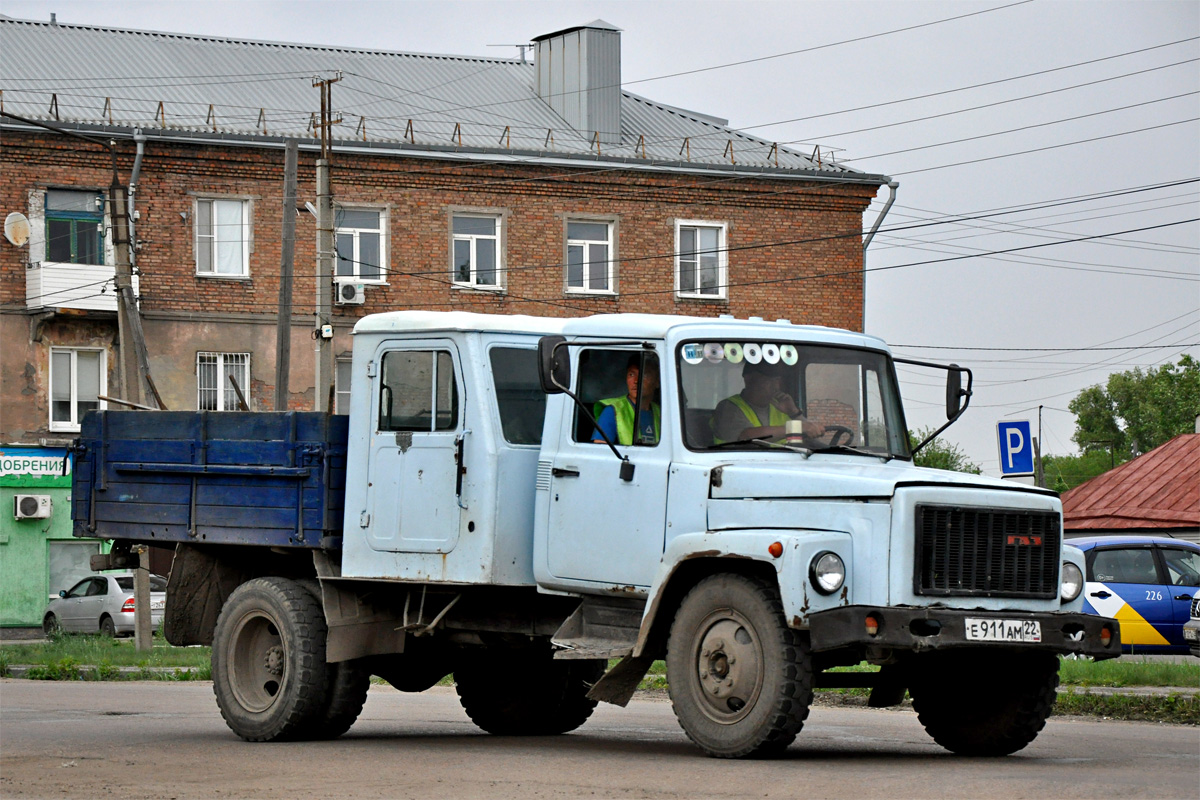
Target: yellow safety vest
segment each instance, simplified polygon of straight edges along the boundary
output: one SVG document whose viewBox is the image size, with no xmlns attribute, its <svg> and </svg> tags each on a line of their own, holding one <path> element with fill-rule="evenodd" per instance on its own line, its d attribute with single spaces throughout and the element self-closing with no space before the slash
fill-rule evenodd
<svg viewBox="0 0 1200 800">
<path fill-rule="evenodd" d="M 613 406 L 617 425 L 617 443 L 623 445 L 629 445 L 633 443 L 636 424 L 636 415 L 634 407 L 627 396 L 599 400 L 595 405 L 594 411 L 597 420 L 605 406 Z M 660 439 L 660 430 L 661 410 L 657 404 L 651 403 L 654 428 L 654 444 Z"/>
<path fill-rule="evenodd" d="M 740 409 L 749 423 L 748 427 L 763 427 L 754 409 L 738 394 L 729 398 L 732 403 Z M 770 404 L 768 426 L 784 426 L 792 418 L 778 408 L 774 404 Z M 720 444 L 726 441 L 718 438 L 714 435 L 714 444 Z M 709 420 L 715 432 L 715 415 Z"/>
</svg>

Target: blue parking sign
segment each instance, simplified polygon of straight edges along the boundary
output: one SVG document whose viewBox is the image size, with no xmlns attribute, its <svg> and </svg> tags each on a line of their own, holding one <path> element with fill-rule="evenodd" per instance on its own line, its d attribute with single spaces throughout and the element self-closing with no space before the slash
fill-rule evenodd
<svg viewBox="0 0 1200 800">
<path fill-rule="evenodd" d="M 1030 421 L 998 422 L 998 435 L 1001 471 L 1003 475 L 1034 475 L 1034 458 Z"/>
</svg>

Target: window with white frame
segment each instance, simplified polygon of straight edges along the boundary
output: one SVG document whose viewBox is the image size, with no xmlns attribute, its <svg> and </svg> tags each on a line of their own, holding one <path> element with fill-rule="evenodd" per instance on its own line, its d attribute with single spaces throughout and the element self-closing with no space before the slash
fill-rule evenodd
<svg viewBox="0 0 1200 800">
<path fill-rule="evenodd" d="M 201 198 L 196 200 L 195 236 L 196 268 L 199 275 L 230 277 L 248 277 L 250 243 L 250 201 L 242 199 L 227 199 Z"/>
<path fill-rule="evenodd" d="M 107 365 L 106 353 L 103 349 L 50 348 L 50 431 L 79 431 L 81 419 L 87 411 L 106 407 L 98 396 L 106 394 Z"/>
<path fill-rule="evenodd" d="M 614 230 L 615 226 L 612 222 L 587 220 L 568 220 L 567 228 L 566 288 L 568 292 L 585 292 L 614 293 Z"/>
<path fill-rule="evenodd" d="M 493 290 L 502 288 L 502 254 L 500 238 L 502 219 L 499 215 L 456 214 L 452 215 L 452 261 L 453 283 L 459 286 Z"/>
<path fill-rule="evenodd" d="M 676 292 L 679 297 L 711 299 L 724 299 L 726 295 L 727 252 L 725 223 L 690 221 L 676 221 Z"/>
<path fill-rule="evenodd" d="M 349 414 L 351 393 L 352 360 L 347 358 L 340 358 L 336 360 L 335 377 L 335 414 L 343 415 Z"/>
<path fill-rule="evenodd" d="M 249 353 L 232 353 L 198 352 L 196 365 L 197 383 L 197 409 L 215 411 L 235 411 L 240 409 L 238 394 L 239 388 L 249 407 Z M 237 382 L 237 388 L 234 387 L 233 381 Z"/>
<path fill-rule="evenodd" d="M 383 214 L 380 210 L 339 208 L 335 216 L 335 238 L 337 255 L 336 278 L 366 282 L 383 282 L 385 276 L 382 268 L 384 251 L 383 244 Z"/>
<path fill-rule="evenodd" d="M 104 265 L 104 197 L 97 191 L 58 189 L 48 189 L 45 194 L 44 214 L 45 224 L 45 257 L 48 262 L 95 265 Z"/>
</svg>

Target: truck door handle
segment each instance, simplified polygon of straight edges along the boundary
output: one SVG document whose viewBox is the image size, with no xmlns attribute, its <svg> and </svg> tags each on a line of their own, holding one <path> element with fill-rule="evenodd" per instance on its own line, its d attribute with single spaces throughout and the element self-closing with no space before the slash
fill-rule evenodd
<svg viewBox="0 0 1200 800">
<path fill-rule="evenodd" d="M 1099 592 L 1094 592 L 1089 596 L 1096 597 L 1101 599 L 1105 599 L 1113 595 L 1106 591 L 1097 591 Z"/>
<path fill-rule="evenodd" d="M 580 473 L 578 469 L 568 468 L 556 468 L 552 468 L 552 475 L 555 477 L 579 477 Z"/>
</svg>

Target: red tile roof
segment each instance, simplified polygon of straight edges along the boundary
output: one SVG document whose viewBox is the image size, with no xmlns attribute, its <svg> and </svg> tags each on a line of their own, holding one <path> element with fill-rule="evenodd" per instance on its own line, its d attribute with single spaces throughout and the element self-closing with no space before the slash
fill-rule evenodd
<svg viewBox="0 0 1200 800">
<path fill-rule="evenodd" d="M 1063 494 L 1064 527 L 1069 530 L 1200 528 L 1200 433 L 1180 435 L 1160 446 Z"/>
</svg>

